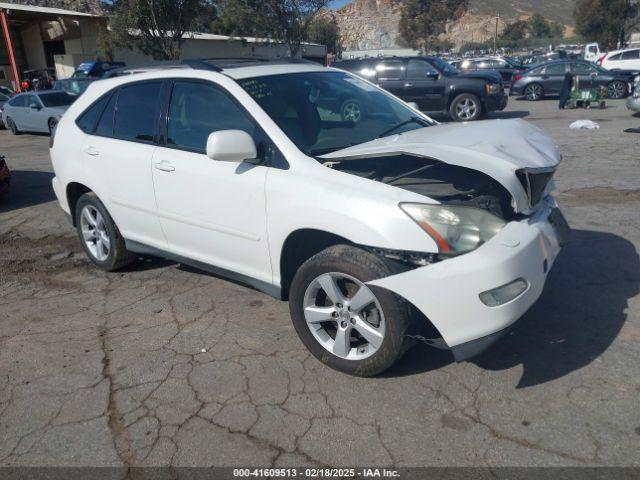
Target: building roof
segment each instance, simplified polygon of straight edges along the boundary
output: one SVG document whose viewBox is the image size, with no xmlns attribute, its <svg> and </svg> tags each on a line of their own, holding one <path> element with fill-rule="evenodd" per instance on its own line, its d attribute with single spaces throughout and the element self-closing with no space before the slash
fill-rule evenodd
<svg viewBox="0 0 640 480">
<path fill-rule="evenodd" d="M 97 15 L 56 8 L 19 4 L 0 2 L 0 10 L 8 10 L 28 13 L 61 16 L 88 17 L 100 17 Z"/>
</svg>

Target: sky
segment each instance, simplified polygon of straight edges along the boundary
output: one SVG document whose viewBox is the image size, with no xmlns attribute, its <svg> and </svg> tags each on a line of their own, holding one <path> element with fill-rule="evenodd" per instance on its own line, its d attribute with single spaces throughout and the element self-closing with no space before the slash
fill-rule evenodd
<svg viewBox="0 0 640 480">
<path fill-rule="evenodd" d="M 340 8 L 346 4 L 351 2 L 353 0 L 332 0 L 330 3 L 330 8 L 336 9 Z"/>
</svg>

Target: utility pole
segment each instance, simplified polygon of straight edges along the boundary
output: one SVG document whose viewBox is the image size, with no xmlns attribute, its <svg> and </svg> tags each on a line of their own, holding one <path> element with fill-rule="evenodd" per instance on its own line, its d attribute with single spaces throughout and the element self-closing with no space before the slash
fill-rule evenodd
<svg viewBox="0 0 640 480">
<path fill-rule="evenodd" d="M 500 15 L 498 12 L 496 15 L 495 31 L 494 42 L 494 56 L 497 52 L 497 42 L 499 23 Z"/>
</svg>

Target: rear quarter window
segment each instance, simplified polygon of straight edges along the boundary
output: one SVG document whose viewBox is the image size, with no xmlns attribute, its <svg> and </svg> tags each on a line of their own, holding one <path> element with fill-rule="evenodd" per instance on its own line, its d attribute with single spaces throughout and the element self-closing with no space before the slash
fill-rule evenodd
<svg viewBox="0 0 640 480">
<path fill-rule="evenodd" d="M 83 131 L 90 134 L 95 132 L 96 125 L 100 117 L 113 93 L 114 92 L 109 92 L 108 94 L 104 95 L 94 103 L 80 115 L 76 121 L 77 126 Z"/>
</svg>

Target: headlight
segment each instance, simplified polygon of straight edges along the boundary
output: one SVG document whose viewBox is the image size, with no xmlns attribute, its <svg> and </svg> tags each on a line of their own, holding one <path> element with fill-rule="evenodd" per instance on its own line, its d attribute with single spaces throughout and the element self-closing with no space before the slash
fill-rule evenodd
<svg viewBox="0 0 640 480">
<path fill-rule="evenodd" d="M 501 92 L 501 88 L 500 84 L 496 83 L 492 83 L 494 84 L 487 84 L 486 87 L 486 91 L 488 95 L 497 94 Z"/>
<path fill-rule="evenodd" d="M 439 253 L 450 254 L 459 254 L 474 250 L 497 234 L 506 224 L 503 220 L 485 210 L 472 207 L 443 205 L 433 205 L 410 203 L 401 203 L 400 208 L 428 234 L 432 237 L 438 246 Z"/>
</svg>

